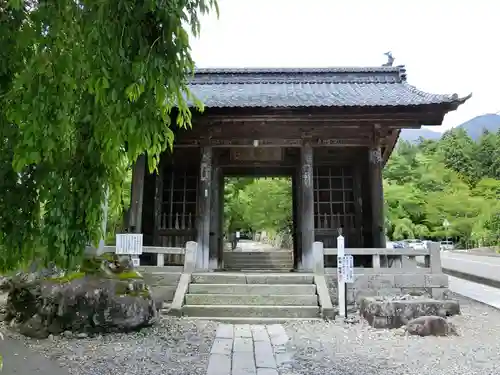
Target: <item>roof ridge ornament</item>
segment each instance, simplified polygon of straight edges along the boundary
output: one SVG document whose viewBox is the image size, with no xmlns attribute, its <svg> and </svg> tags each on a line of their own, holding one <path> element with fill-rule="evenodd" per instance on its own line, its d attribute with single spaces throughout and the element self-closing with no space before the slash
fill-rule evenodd
<svg viewBox="0 0 500 375">
<path fill-rule="evenodd" d="M 381 66 L 388 67 L 392 67 L 395 60 L 395 58 L 393 56 L 391 51 L 389 51 L 383 54 L 388 57 L 386 58 L 388 59 L 386 63 Z"/>
</svg>

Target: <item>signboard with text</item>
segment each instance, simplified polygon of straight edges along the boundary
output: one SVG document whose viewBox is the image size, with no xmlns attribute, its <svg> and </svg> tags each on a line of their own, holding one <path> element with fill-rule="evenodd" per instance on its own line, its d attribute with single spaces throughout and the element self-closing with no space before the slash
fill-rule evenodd
<svg viewBox="0 0 500 375">
<path fill-rule="evenodd" d="M 116 255 L 141 255 L 143 251 L 143 233 L 126 233 L 124 234 L 116 234 Z"/>
<path fill-rule="evenodd" d="M 354 283 L 354 264 L 352 255 L 345 255 L 343 256 L 338 256 L 337 259 L 338 260 L 337 269 L 338 278 L 339 282 L 348 283 Z"/>
</svg>

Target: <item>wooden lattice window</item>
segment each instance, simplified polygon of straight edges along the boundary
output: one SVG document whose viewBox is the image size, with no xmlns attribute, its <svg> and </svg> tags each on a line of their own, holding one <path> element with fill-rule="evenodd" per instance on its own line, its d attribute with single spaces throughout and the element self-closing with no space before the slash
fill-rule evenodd
<svg viewBox="0 0 500 375">
<path fill-rule="evenodd" d="M 314 184 L 314 220 L 316 229 L 329 229 L 333 230 L 341 227 L 347 230 L 351 230 L 355 228 L 355 215 L 354 192 L 352 168 L 348 167 L 333 166 L 331 167 L 316 167 L 313 174 Z"/>
<path fill-rule="evenodd" d="M 159 229 L 194 229 L 196 224 L 197 203 L 198 193 L 198 174 L 192 170 L 184 169 L 176 169 L 172 167 L 164 169 L 163 192 L 161 202 L 161 217 Z"/>
</svg>

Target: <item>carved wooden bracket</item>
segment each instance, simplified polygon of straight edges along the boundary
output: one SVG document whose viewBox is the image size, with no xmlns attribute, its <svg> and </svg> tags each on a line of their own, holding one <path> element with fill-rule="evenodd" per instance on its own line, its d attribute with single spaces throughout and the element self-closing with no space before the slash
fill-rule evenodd
<svg viewBox="0 0 500 375">
<path fill-rule="evenodd" d="M 212 166 L 212 159 L 211 150 L 204 148 L 202 151 L 201 165 L 200 176 L 201 181 L 205 182 L 210 181 Z"/>
<path fill-rule="evenodd" d="M 383 160 L 381 152 L 380 147 L 375 147 L 377 148 L 371 148 L 369 151 L 369 159 L 370 163 L 375 164 L 381 164 Z"/>
</svg>

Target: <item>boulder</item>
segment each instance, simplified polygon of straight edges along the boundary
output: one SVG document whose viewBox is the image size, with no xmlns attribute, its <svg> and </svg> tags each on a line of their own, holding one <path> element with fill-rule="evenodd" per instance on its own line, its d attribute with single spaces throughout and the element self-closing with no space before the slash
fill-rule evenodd
<svg viewBox="0 0 500 375">
<path fill-rule="evenodd" d="M 362 298 L 360 305 L 360 314 L 373 328 L 398 328 L 403 326 L 413 319 L 423 316 L 438 316 L 445 317 L 460 314 L 460 307 L 458 301 L 454 300 L 437 300 L 426 298 L 406 296 L 400 297 L 368 297 Z"/>
<path fill-rule="evenodd" d="M 126 332 L 150 325 L 156 321 L 158 313 L 151 291 L 138 272 L 132 270 L 130 264 L 108 254 L 103 256 L 86 259 L 79 271 L 56 277 L 34 276 L 23 276 L 12 279 L 6 307 L 6 319 L 15 321 L 17 327 L 22 334 L 36 338 L 45 338 L 52 334 L 60 334 L 66 331 L 91 334 L 109 332 Z"/>
<path fill-rule="evenodd" d="M 455 327 L 452 323 L 447 321 L 444 317 L 436 316 L 423 316 L 412 320 L 408 322 L 405 328 L 406 332 L 411 335 L 426 336 L 441 336 L 458 335 L 457 331 Z"/>
</svg>

